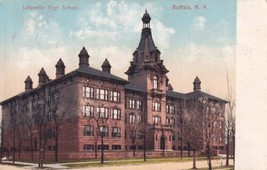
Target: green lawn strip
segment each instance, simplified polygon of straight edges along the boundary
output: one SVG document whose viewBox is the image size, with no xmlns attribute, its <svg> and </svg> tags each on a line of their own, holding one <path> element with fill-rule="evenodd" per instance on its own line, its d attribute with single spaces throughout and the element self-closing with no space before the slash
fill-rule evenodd
<svg viewBox="0 0 267 170">
<path fill-rule="evenodd" d="M 179 158 L 161 158 L 155 159 L 151 158 L 144 162 L 143 159 L 139 159 L 123 160 L 117 160 L 107 161 L 102 164 L 99 162 L 91 162 L 75 163 L 71 163 L 65 164 L 63 165 L 72 168 L 90 167 L 95 167 L 112 166 L 130 165 L 145 164 L 161 163 L 172 162 L 185 162 L 192 161 L 192 157 L 186 158 L 181 159 Z M 206 158 L 204 157 L 198 157 L 195 159 L 200 160 L 206 160 Z M 219 159 L 218 157 L 217 159 Z"/>
</svg>

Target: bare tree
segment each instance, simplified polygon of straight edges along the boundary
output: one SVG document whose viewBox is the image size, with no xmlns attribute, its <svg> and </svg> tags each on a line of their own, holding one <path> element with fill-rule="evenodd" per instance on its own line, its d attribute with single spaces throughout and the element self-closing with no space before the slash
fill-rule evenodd
<svg viewBox="0 0 267 170">
<path fill-rule="evenodd" d="M 235 156 L 235 120 L 235 116 L 234 112 L 235 102 L 232 95 L 232 89 L 230 85 L 230 82 L 227 69 L 226 68 L 226 73 L 227 91 L 227 95 L 228 105 L 227 109 L 225 113 L 225 119 L 226 117 L 225 124 L 225 128 L 226 134 L 225 133 L 226 142 L 226 166 L 229 166 L 229 162 L 230 148 L 231 141 L 232 139 L 233 147 L 233 155 L 235 159 Z"/>
<path fill-rule="evenodd" d="M 51 111 L 49 105 L 48 98 L 47 100 L 47 95 L 45 91 L 41 92 L 40 93 L 35 100 L 33 106 L 33 113 L 34 121 L 38 135 L 39 141 L 39 162 L 38 167 L 43 167 L 43 164 L 45 152 L 46 136 L 45 138 L 47 127 L 48 129 L 48 116 Z"/>
<path fill-rule="evenodd" d="M 68 94 L 70 89 L 66 88 L 60 88 L 50 92 L 49 91 L 48 102 L 49 111 L 48 116 L 49 125 L 53 130 L 53 138 L 55 142 L 55 149 L 54 147 L 55 155 L 55 162 L 58 162 L 59 139 L 62 127 L 68 122 L 66 121 L 70 118 L 72 111 L 71 107 L 72 109 L 73 98 L 72 96 Z"/>
<path fill-rule="evenodd" d="M 11 129 L 12 133 L 12 161 L 14 165 L 15 161 L 15 156 L 16 148 L 15 150 L 16 146 L 16 131 L 18 127 L 17 125 L 18 119 L 18 108 L 17 101 L 16 101 L 10 106 L 9 123 L 9 128 Z"/>
<path fill-rule="evenodd" d="M 204 127 L 203 120 L 203 116 L 204 116 L 202 112 L 203 107 L 202 104 L 196 101 L 191 102 L 189 101 L 186 108 L 184 113 L 182 117 L 183 123 L 183 131 L 182 135 L 185 141 L 191 145 L 189 146 L 193 148 L 193 169 L 196 169 L 196 152 L 197 150 L 201 150 L 203 147 L 203 131 Z"/>
<path fill-rule="evenodd" d="M 28 135 L 30 139 L 30 144 L 31 158 L 32 162 L 33 160 L 33 134 L 34 124 L 34 120 L 32 115 L 29 111 L 25 110 L 24 112 L 23 110 L 23 115 L 22 120 L 24 123 L 25 129 L 27 129 L 26 135 Z"/>
<path fill-rule="evenodd" d="M 208 99 L 205 99 L 200 102 L 202 102 L 204 106 L 203 110 L 204 118 L 204 147 L 207 159 L 209 170 L 213 169 L 212 168 L 212 164 L 211 159 L 213 158 L 214 148 L 214 143 L 215 139 L 219 136 L 222 136 L 223 132 L 223 129 L 217 127 L 218 117 L 219 119 L 217 112 L 216 114 L 216 110 L 221 109 L 219 110 L 223 109 L 218 106 L 217 108 L 216 102 L 213 101 Z"/>
<path fill-rule="evenodd" d="M 3 136 L 4 138 L 3 131 L 3 118 L 1 121 L 1 141 L 0 150 L 1 148 L 0 153 L 0 164 L 2 164 L 3 150 L 4 150 L 3 145 Z"/>
<path fill-rule="evenodd" d="M 108 127 L 106 125 L 108 121 L 109 117 L 107 112 L 102 112 L 100 108 L 97 113 L 94 116 L 94 120 L 96 121 L 97 127 L 97 133 L 94 135 L 99 135 L 101 139 L 101 164 L 105 163 L 104 162 L 104 137 L 108 135 Z"/>
</svg>

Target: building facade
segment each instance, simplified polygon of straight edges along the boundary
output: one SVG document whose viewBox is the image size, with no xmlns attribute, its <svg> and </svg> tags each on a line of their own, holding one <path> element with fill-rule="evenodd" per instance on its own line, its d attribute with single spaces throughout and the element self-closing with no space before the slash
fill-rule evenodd
<svg viewBox="0 0 267 170">
<path fill-rule="evenodd" d="M 186 111 L 190 102 L 204 100 L 208 103 L 204 108 L 217 117 L 212 123 L 218 133 L 212 136 L 212 147 L 219 150 L 224 150 L 224 109 L 226 101 L 201 91 L 201 81 L 197 76 L 193 83 L 193 92 L 187 93 L 174 92 L 167 76 L 168 71 L 165 67 L 160 57 L 161 53 L 154 43 L 150 26 L 151 17 L 146 11 L 142 19 L 143 27 L 139 44 L 133 54 L 133 58 L 127 71 L 128 81 L 111 73 L 111 66 L 107 58 L 102 65 L 102 71 L 90 67 L 89 60 L 90 56 L 84 46 L 79 55 L 79 67 L 66 75 L 64 63 L 60 58 L 56 65 L 56 78 L 51 80 L 42 67 L 39 73 L 39 82 L 37 87 L 33 88 L 30 76 L 25 79 L 25 91 L 11 98 L 1 102 L 3 117 L 3 146 L 7 155 L 15 151 L 20 154 L 29 155 L 33 149 L 33 155 L 37 155 L 42 147 L 48 155 L 56 150 L 61 159 L 94 157 L 101 148 L 107 151 L 109 156 L 115 155 L 125 157 L 133 150 L 146 150 L 152 152 L 162 151 L 173 152 L 190 149 L 190 143 L 183 140 L 183 115 Z M 203 140 L 203 150 L 205 147 L 205 139 Z M 205 134 L 203 130 L 203 136 L 205 138 Z"/>
</svg>

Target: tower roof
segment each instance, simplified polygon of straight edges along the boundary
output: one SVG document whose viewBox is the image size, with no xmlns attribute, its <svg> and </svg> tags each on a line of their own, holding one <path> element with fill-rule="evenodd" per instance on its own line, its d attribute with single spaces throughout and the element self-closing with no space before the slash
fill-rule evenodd
<svg viewBox="0 0 267 170">
<path fill-rule="evenodd" d="M 157 48 L 154 43 L 152 36 L 152 34 L 151 29 L 149 24 L 151 19 L 150 15 L 146 12 L 148 11 L 146 10 L 144 15 L 143 16 L 142 20 L 144 24 L 145 25 L 149 25 L 148 27 L 144 27 L 142 30 L 141 38 L 137 49 L 148 54 L 153 51 L 157 50 Z"/>
<path fill-rule="evenodd" d="M 24 82 L 27 83 L 32 83 L 32 80 L 29 75 Z"/>
<path fill-rule="evenodd" d="M 90 57 L 85 47 L 83 47 L 78 56 L 81 57 Z"/>
<path fill-rule="evenodd" d="M 200 79 L 198 77 L 197 75 L 193 83 L 193 90 L 196 91 L 200 91 L 201 89 L 201 84 L 200 86 L 201 82 Z"/>
<path fill-rule="evenodd" d="M 106 58 L 102 65 L 102 67 L 111 67 L 111 66 L 108 60 Z"/>
<path fill-rule="evenodd" d="M 60 58 L 56 65 L 56 67 L 65 67 L 64 63 L 61 58 Z"/>
<path fill-rule="evenodd" d="M 46 70 L 45 72 L 44 68 L 41 68 L 40 73 L 39 71 L 38 75 L 46 75 Z"/>
<path fill-rule="evenodd" d="M 200 79 L 198 77 L 197 75 L 194 81 L 194 83 L 199 82 L 201 83 Z"/>
<path fill-rule="evenodd" d="M 142 18 L 143 23 L 149 23 L 151 21 L 151 17 L 150 16 L 147 12 L 147 9 L 146 9 L 144 14 Z"/>
</svg>

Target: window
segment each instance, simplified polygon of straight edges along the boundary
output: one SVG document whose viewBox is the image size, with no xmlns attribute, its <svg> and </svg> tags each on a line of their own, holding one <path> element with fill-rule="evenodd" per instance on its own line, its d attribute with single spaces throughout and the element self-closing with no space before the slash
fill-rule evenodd
<svg viewBox="0 0 267 170">
<path fill-rule="evenodd" d="M 121 137 L 121 128 L 117 127 L 113 127 L 112 130 L 112 137 Z"/>
<path fill-rule="evenodd" d="M 94 88 L 90 87 L 88 87 L 84 86 L 83 89 L 83 97 L 90 98 L 94 98 Z"/>
<path fill-rule="evenodd" d="M 129 107 L 130 109 L 134 109 L 135 107 L 135 100 L 131 99 L 129 99 Z"/>
<path fill-rule="evenodd" d="M 142 108 L 142 102 L 138 100 L 136 102 L 136 109 L 141 110 Z"/>
<path fill-rule="evenodd" d="M 137 119 L 137 123 L 142 123 L 143 121 L 143 116 L 137 115 L 136 117 Z"/>
<path fill-rule="evenodd" d="M 48 151 L 52 151 L 52 146 L 48 146 Z"/>
<path fill-rule="evenodd" d="M 101 135 L 105 136 L 103 137 L 108 137 L 108 127 L 106 126 L 100 126 L 100 129 L 99 130 Z"/>
<path fill-rule="evenodd" d="M 121 113 L 120 109 L 113 109 L 112 112 L 112 119 L 116 120 L 120 120 L 121 118 Z"/>
<path fill-rule="evenodd" d="M 112 150 L 121 150 L 121 145 L 112 145 Z"/>
<path fill-rule="evenodd" d="M 161 111 L 161 103 L 159 102 L 153 102 L 152 107 L 153 107 L 152 110 L 155 111 Z"/>
<path fill-rule="evenodd" d="M 103 89 L 97 89 L 97 96 L 96 94 L 97 99 L 106 100 L 108 100 L 108 91 Z"/>
<path fill-rule="evenodd" d="M 219 128 L 222 128 L 222 121 L 220 121 L 219 124 Z"/>
<path fill-rule="evenodd" d="M 168 118 L 167 116 L 166 120 L 166 124 L 170 126 L 174 126 L 175 124 L 175 119 L 173 118 Z"/>
<path fill-rule="evenodd" d="M 104 107 L 97 107 L 97 112 L 99 116 L 99 118 L 108 118 L 108 108 Z"/>
<path fill-rule="evenodd" d="M 83 151 L 94 150 L 94 145 L 85 144 L 83 148 L 85 150 Z"/>
<path fill-rule="evenodd" d="M 153 79 L 152 86 L 153 84 L 153 89 L 158 89 L 158 80 L 157 76 L 154 76 Z"/>
<path fill-rule="evenodd" d="M 178 109 L 178 114 L 182 114 L 182 106 L 179 106 Z"/>
<path fill-rule="evenodd" d="M 93 117 L 94 116 L 93 112 L 94 114 L 94 107 L 90 105 L 86 105 L 85 107 L 84 105 L 84 110 L 83 108 L 84 112 L 83 116 L 86 117 Z"/>
<path fill-rule="evenodd" d="M 157 124 L 160 123 L 161 123 L 161 117 L 159 116 L 153 116 L 153 122 Z"/>
<path fill-rule="evenodd" d="M 94 127 L 90 125 L 85 125 L 84 128 L 84 136 L 93 136 L 94 135 L 93 131 L 94 133 Z"/>
<path fill-rule="evenodd" d="M 51 139 L 53 137 L 53 133 L 51 128 L 47 130 L 46 131 L 45 137 L 48 139 Z"/>
<path fill-rule="evenodd" d="M 137 134 L 137 139 L 143 139 L 144 136 L 143 131 L 138 131 Z"/>
<path fill-rule="evenodd" d="M 116 91 L 111 91 L 111 101 L 116 102 L 120 102 L 120 93 Z"/>
<path fill-rule="evenodd" d="M 135 115 L 134 114 L 130 114 L 129 117 L 129 123 L 135 123 Z"/>
<path fill-rule="evenodd" d="M 175 120 L 176 119 L 172 118 L 170 120 L 170 125 L 173 126 L 175 125 Z"/>
<path fill-rule="evenodd" d="M 174 114 L 175 112 L 175 107 L 176 106 L 172 105 L 167 104 L 166 107 L 166 113 L 169 113 Z"/>
<path fill-rule="evenodd" d="M 109 150 L 109 145 L 103 145 L 103 151 L 104 150 Z M 98 145 L 98 150 L 101 150 L 102 146 L 102 145 Z"/>
</svg>

